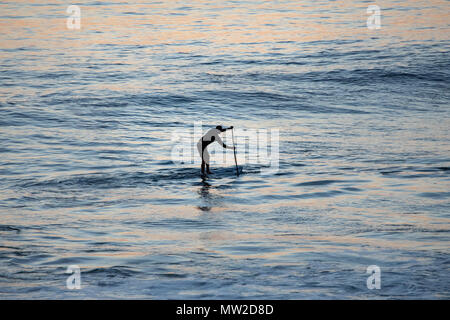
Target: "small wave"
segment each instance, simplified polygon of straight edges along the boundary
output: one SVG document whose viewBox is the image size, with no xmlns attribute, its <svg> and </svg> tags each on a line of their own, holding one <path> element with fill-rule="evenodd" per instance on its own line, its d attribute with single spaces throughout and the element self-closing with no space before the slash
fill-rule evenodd
<svg viewBox="0 0 450 320">
<path fill-rule="evenodd" d="M 39 181 L 31 180 L 20 184 L 19 187 L 24 188 L 51 188 L 64 189 L 92 187 L 103 189 L 120 188 L 131 188 L 144 185 L 165 185 L 173 183 L 192 183 L 192 180 L 201 177 L 200 167 L 189 168 L 172 168 L 162 169 L 152 172 L 128 172 L 106 173 L 98 173 L 84 174 Z M 217 168 L 213 170 L 213 174 L 204 177 L 208 179 L 218 179 L 226 177 L 234 177 L 236 174 L 235 167 L 227 167 L 225 168 Z M 251 174 L 259 171 L 252 167 L 240 169 L 240 174 Z M 160 163 L 168 167 L 171 162 L 163 161 Z"/>
<path fill-rule="evenodd" d="M 117 277 L 132 277 L 140 273 L 140 272 L 133 269 L 129 267 L 123 266 L 112 266 L 114 267 L 104 268 L 96 268 L 85 270 L 83 269 L 82 271 L 84 275 L 90 274 L 91 275 L 99 275 L 102 277 L 106 277 L 110 278 Z"/>
<path fill-rule="evenodd" d="M 165 219 L 158 221 L 149 222 L 145 222 L 143 225 L 147 227 L 161 227 L 163 228 L 168 227 L 176 229 L 179 227 L 192 229 L 193 228 L 201 228 L 199 229 L 205 228 L 209 230 L 210 227 L 216 228 L 218 227 L 217 222 L 213 222 L 208 220 L 194 219 L 170 218 L 172 219 Z"/>
<path fill-rule="evenodd" d="M 14 231 L 18 233 L 20 232 L 20 229 L 16 227 L 5 225 L 0 225 L 0 231 Z"/>
<path fill-rule="evenodd" d="M 318 180 L 316 181 L 312 181 L 295 184 L 293 185 L 296 186 L 311 186 L 322 185 L 326 185 L 338 182 L 342 182 L 339 180 Z"/>
<path fill-rule="evenodd" d="M 353 234 L 358 233 L 381 233 L 385 232 L 392 233 L 401 233 L 405 232 L 412 233 L 449 233 L 450 231 L 449 229 L 427 228 L 409 224 L 387 224 L 385 225 L 371 227 L 367 227 L 356 230 L 356 229 L 351 231 Z"/>
<path fill-rule="evenodd" d="M 382 169 L 378 172 L 381 174 L 388 177 L 401 178 L 408 179 L 421 178 L 442 176 L 448 173 L 449 169 L 448 167 L 426 167 L 410 166 L 405 167 L 391 167 Z"/>
<path fill-rule="evenodd" d="M 418 196 L 427 198 L 440 199 L 444 199 L 450 197 L 450 192 L 422 192 L 424 193 L 419 193 Z"/>
</svg>

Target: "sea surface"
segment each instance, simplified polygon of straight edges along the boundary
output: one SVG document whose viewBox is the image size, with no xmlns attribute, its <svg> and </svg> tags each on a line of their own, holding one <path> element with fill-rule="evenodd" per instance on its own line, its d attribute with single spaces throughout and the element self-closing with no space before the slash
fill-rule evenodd
<svg viewBox="0 0 450 320">
<path fill-rule="evenodd" d="M 68 29 L 67 1 L 0 1 L 0 299 L 437 299 L 450 299 L 450 1 L 167 1 L 76 1 L 80 11 L 80 29 Z M 216 145 L 211 166 L 213 174 L 202 178 L 194 141 L 193 163 L 173 161 L 176 131 L 189 135 L 200 122 L 202 133 L 219 124 L 234 127 L 240 176 L 236 175 L 233 152 Z M 278 131 L 278 167 L 270 174 L 262 174 L 263 164 L 245 160 L 244 130 Z M 81 289 L 67 288 L 68 266 L 80 267 Z M 380 8 L 380 28 L 368 29 L 368 6 L 375 4 Z M 379 266 L 380 289 L 368 289 L 368 266 Z M 222 138 L 231 145 L 230 130 Z M 221 152 L 226 152 L 227 162 L 220 163 Z"/>
</svg>

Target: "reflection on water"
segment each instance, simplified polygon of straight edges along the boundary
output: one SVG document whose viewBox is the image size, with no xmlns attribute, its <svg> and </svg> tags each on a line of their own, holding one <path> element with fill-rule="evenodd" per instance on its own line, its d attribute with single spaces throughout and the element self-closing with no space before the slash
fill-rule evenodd
<svg viewBox="0 0 450 320">
<path fill-rule="evenodd" d="M 212 197 L 210 193 L 211 186 L 212 185 L 207 182 L 207 178 L 204 176 L 202 176 L 202 186 L 201 186 L 199 191 L 198 191 L 200 195 L 202 203 L 205 205 L 201 206 L 198 206 L 199 209 L 203 211 L 210 211 L 212 207 L 213 201 Z"/>
</svg>

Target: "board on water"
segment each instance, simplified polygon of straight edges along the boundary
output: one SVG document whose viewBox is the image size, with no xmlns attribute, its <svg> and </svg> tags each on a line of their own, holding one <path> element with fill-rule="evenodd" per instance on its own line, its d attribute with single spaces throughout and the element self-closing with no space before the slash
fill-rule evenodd
<svg viewBox="0 0 450 320">
<path fill-rule="evenodd" d="M 205 173 L 201 173 L 201 177 L 204 178 L 209 177 L 213 178 L 237 176 L 237 172 L 238 172 L 240 176 L 243 172 L 243 166 L 238 166 L 236 171 L 236 167 L 220 168 L 213 169 L 211 173 L 209 174 Z"/>
</svg>

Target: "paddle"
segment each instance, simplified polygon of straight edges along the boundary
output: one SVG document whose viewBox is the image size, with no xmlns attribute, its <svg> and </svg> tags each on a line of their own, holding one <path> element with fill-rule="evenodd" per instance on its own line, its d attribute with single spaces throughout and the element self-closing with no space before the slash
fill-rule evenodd
<svg viewBox="0 0 450 320">
<path fill-rule="evenodd" d="M 232 129 L 232 135 L 233 145 L 234 157 L 236 166 L 236 170 L 237 176 L 239 176 L 239 172 L 237 163 L 236 152 L 236 147 L 234 139 L 234 126 Z"/>
</svg>

